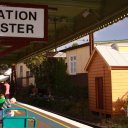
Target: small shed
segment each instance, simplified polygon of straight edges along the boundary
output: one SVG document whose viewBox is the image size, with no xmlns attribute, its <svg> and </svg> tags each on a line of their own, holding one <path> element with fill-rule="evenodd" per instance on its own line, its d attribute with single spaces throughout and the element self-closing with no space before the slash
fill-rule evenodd
<svg viewBox="0 0 128 128">
<path fill-rule="evenodd" d="M 127 47 L 127 51 L 125 45 L 125 51 L 119 51 L 120 48 L 116 45 L 111 45 L 113 46 L 96 46 L 85 68 L 88 73 L 88 85 L 89 103 L 89 107 L 90 111 L 102 114 L 114 116 L 112 115 L 118 115 L 122 114 L 122 108 L 126 99 L 128 95 L 128 44 Z"/>
</svg>

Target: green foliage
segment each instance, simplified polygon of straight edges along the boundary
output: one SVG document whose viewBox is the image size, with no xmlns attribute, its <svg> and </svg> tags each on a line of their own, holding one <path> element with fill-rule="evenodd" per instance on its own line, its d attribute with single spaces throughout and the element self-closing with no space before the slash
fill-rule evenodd
<svg viewBox="0 0 128 128">
<path fill-rule="evenodd" d="M 3 70 L 6 70 L 11 66 L 7 64 L 0 64 L 0 73 L 1 75 Z"/>
<path fill-rule="evenodd" d="M 8 69 L 10 65 L 6 64 L 0 64 L 0 69 L 7 70 Z"/>
<path fill-rule="evenodd" d="M 46 86 L 48 87 L 49 91 L 51 91 L 53 95 L 61 97 L 68 97 L 66 96 L 72 95 L 73 86 L 72 83 L 69 78 L 67 72 L 66 74 L 67 67 L 63 59 L 49 58 L 47 58 L 42 64 L 42 83 Z"/>
<path fill-rule="evenodd" d="M 53 91 L 54 91 L 54 95 L 60 96 L 64 96 L 66 97 L 71 96 L 73 95 L 75 86 L 73 88 L 73 84 L 72 81 L 71 81 L 69 76 L 68 75 L 66 71 L 67 69 L 67 67 L 63 59 L 58 59 L 60 60 L 55 60 L 54 67 L 56 68 L 53 68 L 53 72 L 50 74 L 50 78 L 53 78 L 53 81 L 52 82 L 54 86 Z"/>
<path fill-rule="evenodd" d="M 74 43 L 73 42 L 72 47 L 78 46 L 78 43 Z"/>
<path fill-rule="evenodd" d="M 75 90 L 75 86 L 74 88 L 72 82 L 70 79 L 70 78 L 66 72 L 67 68 L 67 67 L 63 59 L 58 59 L 51 57 L 47 57 L 44 55 L 42 56 L 37 56 L 33 58 L 31 58 L 25 61 L 26 64 L 30 69 L 34 75 L 35 77 L 36 84 L 38 88 L 47 88 L 48 92 L 53 94 L 57 96 L 66 97 L 72 96 Z"/>
<path fill-rule="evenodd" d="M 44 60 L 45 62 L 46 58 L 46 54 L 42 53 L 39 54 L 33 57 L 31 57 L 25 60 L 24 62 L 26 65 L 31 71 L 33 73 L 35 77 L 35 81 L 36 81 L 38 87 L 38 82 L 40 86 L 41 84 L 42 86 L 42 81 L 41 83 L 42 79 L 42 64 Z"/>
<path fill-rule="evenodd" d="M 34 70 L 36 69 L 35 68 L 39 67 L 41 65 L 39 64 L 43 64 L 41 63 L 46 59 L 46 55 L 43 53 L 41 53 L 37 55 L 29 58 L 24 61 L 24 62 L 27 66 L 27 67 L 31 69 L 31 71 L 32 71 L 35 72 L 33 71 L 38 72 Z"/>
</svg>

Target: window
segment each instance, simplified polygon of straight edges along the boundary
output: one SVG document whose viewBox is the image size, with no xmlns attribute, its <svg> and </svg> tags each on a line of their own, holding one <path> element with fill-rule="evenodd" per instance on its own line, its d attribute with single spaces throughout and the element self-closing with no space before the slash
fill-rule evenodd
<svg viewBox="0 0 128 128">
<path fill-rule="evenodd" d="M 20 77 L 23 77 L 23 66 L 20 66 Z"/>
<path fill-rule="evenodd" d="M 69 70 L 70 74 L 76 74 L 76 56 L 71 56 L 69 59 Z"/>
<path fill-rule="evenodd" d="M 26 71 L 26 77 L 29 77 L 29 71 Z"/>
<path fill-rule="evenodd" d="M 104 107 L 103 100 L 103 77 L 96 77 L 95 80 L 96 94 L 96 108 L 101 109 L 105 108 Z"/>
<path fill-rule="evenodd" d="M 30 72 L 28 71 L 26 71 L 26 85 L 29 85 L 29 76 Z"/>
<path fill-rule="evenodd" d="M 26 77 L 33 77 L 33 73 L 30 71 L 26 71 Z"/>
<path fill-rule="evenodd" d="M 30 77 L 33 77 L 33 74 L 30 70 Z"/>
</svg>

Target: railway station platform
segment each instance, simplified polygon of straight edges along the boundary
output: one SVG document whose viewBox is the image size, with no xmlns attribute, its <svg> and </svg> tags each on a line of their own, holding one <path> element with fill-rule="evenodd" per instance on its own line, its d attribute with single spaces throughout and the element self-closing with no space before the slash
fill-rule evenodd
<svg viewBox="0 0 128 128">
<path fill-rule="evenodd" d="M 15 106 L 13 107 L 19 108 L 23 108 L 27 110 L 28 111 L 28 115 L 31 117 L 35 117 L 36 121 L 36 128 L 92 128 L 92 127 L 78 122 L 67 118 L 56 114 L 52 113 L 36 107 L 29 105 L 23 103 L 17 102 Z M 2 126 L 2 122 L 0 125 L 0 128 L 5 128 L 3 127 Z M 34 127 L 29 127 L 32 128 Z M 27 128 L 29 128 L 28 126 Z"/>
</svg>

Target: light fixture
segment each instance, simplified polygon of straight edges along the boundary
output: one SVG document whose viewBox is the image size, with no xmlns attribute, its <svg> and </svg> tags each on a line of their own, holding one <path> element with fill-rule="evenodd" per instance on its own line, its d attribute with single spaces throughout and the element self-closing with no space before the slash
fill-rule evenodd
<svg viewBox="0 0 128 128">
<path fill-rule="evenodd" d="M 82 15 L 85 19 L 90 13 L 89 9 L 88 9 L 86 10 L 82 13 Z"/>
</svg>

